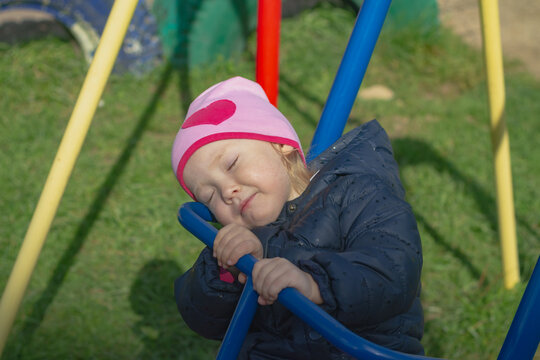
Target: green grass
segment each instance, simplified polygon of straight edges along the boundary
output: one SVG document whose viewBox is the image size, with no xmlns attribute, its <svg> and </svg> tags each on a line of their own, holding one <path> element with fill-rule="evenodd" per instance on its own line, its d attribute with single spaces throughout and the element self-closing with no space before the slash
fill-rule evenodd
<svg viewBox="0 0 540 360">
<path fill-rule="evenodd" d="M 127 75 L 111 77 L 59 208 L 16 319 L 2 359 L 205 359 L 213 357 L 220 344 L 200 338 L 183 323 L 177 312 L 172 293 L 172 281 L 191 266 L 202 246 L 176 222 L 177 207 L 188 199 L 177 184 L 170 166 L 170 147 L 191 98 L 215 82 L 238 74 L 253 79 L 255 43 L 253 35 L 245 55 L 199 69 L 178 69 L 164 65 L 141 77 Z M 428 355 L 456 359 L 494 359 L 498 353 L 540 251 L 540 191 L 536 185 L 540 172 L 540 155 L 537 144 L 540 85 L 513 62 L 506 65 L 506 119 L 510 134 L 519 255 L 523 282 L 510 291 L 503 290 L 485 81 L 481 53 L 468 47 L 444 29 L 418 37 L 414 31 L 382 32 L 362 87 L 383 83 L 396 93 L 394 101 L 358 100 L 353 109 L 347 129 L 377 117 L 390 134 L 409 199 L 417 216 L 424 246 L 423 299 L 426 321 L 424 343 Z M 86 73 L 84 58 L 72 43 L 52 38 L 14 46 L 0 45 L 0 270 L 0 289 L 4 288 Z M 309 145 L 355 19 L 353 13 L 324 5 L 282 23 L 279 109 L 293 122 L 305 147 Z"/>
</svg>

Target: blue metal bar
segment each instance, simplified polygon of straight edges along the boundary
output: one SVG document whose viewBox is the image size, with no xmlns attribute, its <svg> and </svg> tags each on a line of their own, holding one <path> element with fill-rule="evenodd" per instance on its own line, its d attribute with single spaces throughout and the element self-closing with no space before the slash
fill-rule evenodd
<svg viewBox="0 0 540 360">
<path fill-rule="evenodd" d="M 306 158 L 307 162 L 311 161 L 336 141 L 341 135 L 344 129 L 371 57 L 392 0 L 365 0 L 358 14 L 353 30 L 330 92 L 312 141 L 310 149 Z"/>
<path fill-rule="evenodd" d="M 216 359 L 220 360 L 237 359 L 244 340 L 256 311 L 258 303 L 257 304 L 258 295 L 253 289 L 253 284 L 250 276 L 248 277 L 241 296 L 224 338 L 221 345 Z"/>
<path fill-rule="evenodd" d="M 406 354 L 394 351 L 372 343 L 364 339 L 352 332 L 304 296 L 294 288 L 287 288 L 282 290 L 278 296 L 278 301 L 341 350 L 355 357 L 368 360 L 383 359 L 403 360 L 416 359 L 435 359 L 427 357 Z M 217 230 L 203 220 L 212 221 L 212 216 L 209 210 L 201 203 L 190 202 L 181 206 L 177 218 L 184 227 L 208 246 L 212 247 Z M 252 255 L 244 255 L 235 266 L 250 277 L 253 266 L 257 260 Z M 244 338 L 233 336 L 238 342 L 243 342 Z M 234 317 L 243 318 L 242 314 L 235 313 Z M 245 327 L 245 323 L 238 326 Z"/>
<path fill-rule="evenodd" d="M 519 305 L 506 337 L 497 360 L 524 359 L 532 359 L 539 345 L 540 339 L 540 256 L 537 262 Z"/>
<path fill-rule="evenodd" d="M 234 314 L 221 345 L 216 360 L 222 360 L 237 359 L 240 350 L 257 308 L 257 302 L 258 294 L 253 290 L 253 286 L 250 275 L 248 279 L 238 303 Z M 217 230 L 206 221 L 215 221 L 211 213 L 206 206 L 197 202 L 185 203 L 179 210 L 178 215 L 178 220 L 185 228 L 202 241 L 208 247 L 212 248 L 214 240 Z M 245 256 L 241 258 L 236 266 L 245 273 L 250 274 L 256 259 L 251 256 Z M 244 271 L 241 269 L 249 270 L 249 272 Z"/>
</svg>

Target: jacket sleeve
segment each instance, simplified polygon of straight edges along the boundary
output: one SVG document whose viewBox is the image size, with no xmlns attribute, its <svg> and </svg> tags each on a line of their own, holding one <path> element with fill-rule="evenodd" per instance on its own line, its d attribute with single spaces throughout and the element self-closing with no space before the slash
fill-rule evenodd
<svg viewBox="0 0 540 360">
<path fill-rule="evenodd" d="M 187 325 L 194 331 L 206 338 L 218 340 L 223 338 L 241 293 L 243 286 L 236 282 L 230 284 L 219 279 L 219 269 L 216 261 L 212 256 L 210 248 L 204 248 L 193 267 L 176 280 L 174 286 L 175 297 L 178 309 Z"/>
<path fill-rule="evenodd" d="M 340 249 L 336 251 L 317 251 L 311 257 L 302 259 L 297 262 L 298 266 L 312 275 L 318 284 L 325 303 L 324 308 L 344 324 L 352 326 L 366 326 L 378 324 L 401 313 L 407 312 L 418 294 L 422 264 L 421 243 L 415 219 L 410 206 L 396 194 L 390 186 L 374 177 L 362 177 L 348 176 L 337 181 L 332 187 L 343 195 L 333 197 L 330 191 L 330 198 L 334 199 L 325 203 L 332 208 L 324 210 L 328 213 L 334 214 L 336 227 L 332 235 L 340 238 Z"/>
</svg>

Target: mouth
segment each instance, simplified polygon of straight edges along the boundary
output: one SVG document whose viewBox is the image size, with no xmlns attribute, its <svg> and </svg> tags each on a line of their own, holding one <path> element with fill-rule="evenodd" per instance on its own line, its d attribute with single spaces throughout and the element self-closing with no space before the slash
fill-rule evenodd
<svg viewBox="0 0 540 360">
<path fill-rule="evenodd" d="M 240 212 L 242 215 L 247 208 L 254 197 L 255 197 L 256 193 L 253 194 L 241 202 L 240 207 Z"/>
</svg>

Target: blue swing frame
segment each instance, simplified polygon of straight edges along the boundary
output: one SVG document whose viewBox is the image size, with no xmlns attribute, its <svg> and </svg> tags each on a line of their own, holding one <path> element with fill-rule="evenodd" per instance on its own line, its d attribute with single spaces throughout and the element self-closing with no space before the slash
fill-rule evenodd
<svg viewBox="0 0 540 360">
<path fill-rule="evenodd" d="M 341 136 L 361 84 L 392 0 L 365 0 L 358 15 L 346 49 L 316 130 L 306 159 L 309 163 Z M 293 288 L 285 288 L 278 296 L 278 301 L 341 350 L 359 359 L 392 359 L 397 360 L 420 359 L 435 359 L 427 357 L 400 353 L 369 342 L 349 330 Z M 540 331 L 537 324 L 540 324 L 540 306 L 534 306 L 540 304 L 540 257 L 528 285 L 499 355 L 499 360 L 515 358 L 531 359 L 534 355 L 540 339 Z M 257 308 L 257 294 L 253 289 L 250 275 L 256 260 L 252 255 L 245 255 L 236 263 L 237 268 L 249 276 L 218 353 L 217 360 L 236 359 Z M 209 210 L 202 203 L 190 202 L 181 206 L 178 213 L 178 220 L 185 228 L 211 248 L 218 230 L 208 223 L 215 220 Z"/>
<path fill-rule="evenodd" d="M 430 357 L 411 355 L 394 351 L 369 342 L 349 330 L 296 290 L 292 288 L 285 288 L 278 296 L 278 301 L 341 350 L 359 359 L 389 359 L 398 360 L 421 359 L 435 359 Z M 498 357 L 499 360 L 523 359 L 532 359 L 540 341 L 540 290 L 540 257 L 539 257 Z M 251 281 L 251 272 L 257 259 L 250 255 L 244 255 L 236 264 L 237 268 L 249 276 L 218 353 L 217 360 L 229 360 L 236 359 L 248 330 L 256 310 L 258 294 L 254 291 Z M 215 222 L 213 216 L 206 206 L 197 202 L 188 202 L 181 206 L 178 213 L 178 220 L 185 228 L 212 249 L 217 230 L 208 222 Z"/>
</svg>

